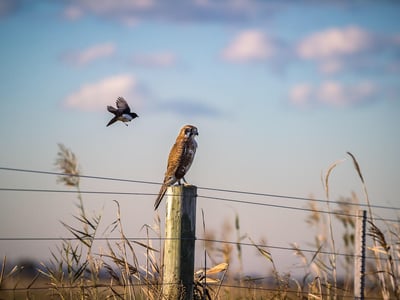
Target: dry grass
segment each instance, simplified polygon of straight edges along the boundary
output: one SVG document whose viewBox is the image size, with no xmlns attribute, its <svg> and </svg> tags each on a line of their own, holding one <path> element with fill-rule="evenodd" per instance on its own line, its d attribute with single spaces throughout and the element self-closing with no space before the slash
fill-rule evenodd
<svg viewBox="0 0 400 300">
<path fill-rule="evenodd" d="M 304 266 L 304 274 L 303 283 L 308 278 L 315 278 L 308 285 L 308 297 L 314 299 L 330 298 L 335 299 L 340 293 L 351 298 L 353 279 L 354 259 L 352 255 L 354 251 L 354 243 L 355 217 L 358 207 L 359 200 L 356 194 L 352 193 L 351 197 L 338 199 L 335 214 L 328 214 L 328 217 L 320 213 L 321 209 L 313 202 L 308 203 L 311 212 L 305 222 L 318 230 L 315 237 L 314 248 L 317 249 L 312 256 L 306 254 L 301 251 L 299 246 L 294 244 L 293 248 Z M 399 285 L 400 275 L 400 236 L 399 226 L 394 223 L 383 223 L 387 230 L 383 231 L 378 227 L 378 223 L 374 218 L 374 214 L 370 202 L 365 181 L 358 162 L 353 154 L 347 152 L 351 159 L 357 174 L 361 181 L 364 195 L 364 202 L 367 206 L 369 211 L 369 234 L 372 238 L 373 245 L 367 254 L 373 254 L 375 258 L 374 263 L 370 261 L 366 275 L 368 279 L 366 294 L 375 298 L 378 292 L 383 299 L 400 299 L 400 289 Z M 330 204 L 332 203 L 329 193 L 329 179 L 334 169 L 345 160 L 339 160 L 330 166 L 323 179 L 327 200 L 327 210 L 331 212 Z M 333 232 L 343 232 L 342 236 L 343 252 L 349 255 L 339 258 L 326 252 L 337 252 Z M 345 276 L 341 287 L 339 288 L 336 276 L 338 265 L 344 272 Z M 341 228 L 333 227 L 332 217 L 343 226 Z M 304 283 L 300 288 L 306 291 Z M 326 296 L 321 298 L 321 294 Z"/>
<path fill-rule="evenodd" d="M 309 202 L 310 213 L 304 221 L 314 229 L 313 253 L 305 252 L 295 243 L 291 244 L 294 253 L 301 263 L 303 276 L 295 279 L 290 273 L 280 273 L 265 241 L 255 242 L 246 234 L 241 233 L 239 214 L 235 213 L 234 221 L 225 220 L 220 233 L 213 230 L 207 230 L 203 219 L 204 251 L 204 266 L 193 275 L 194 289 L 193 299 L 335 299 L 347 297 L 352 298 L 354 238 L 355 223 L 354 216 L 360 201 L 354 193 L 349 197 L 341 197 L 337 203 L 331 199 L 329 183 L 334 171 L 344 159 L 331 164 L 323 178 L 327 201 L 327 209 L 334 214 L 323 214 L 321 209 L 314 200 Z M 74 226 L 61 222 L 65 229 L 75 240 L 64 239 L 52 254 L 52 259 L 47 264 L 42 264 L 35 276 L 27 278 L 21 275 L 23 268 L 19 266 L 8 268 L 4 257 L 0 272 L 0 299 L 162 299 L 162 241 L 160 231 L 160 220 L 158 216 L 154 226 L 143 225 L 148 238 L 144 243 L 129 240 L 125 234 L 119 204 L 116 200 L 116 218 L 101 235 L 98 230 L 102 220 L 101 213 L 87 214 L 80 190 L 80 169 L 75 154 L 60 143 L 55 165 L 64 174 L 58 178 L 58 182 L 75 189 L 78 201 L 75 218 L 78 225 Z M 397 223 L 379 223 L 375 220 L 361 169 L 354 155 L 348 152 L 363 186 L 364 196 L 363 202 L 369 206 L 369 234 L 372 244 L 369 248 L 369 254 L 375 257 L 375 261 L 369 261 L 367 276 L 367 296 L 377 297 L 377 293 L 384 299 L 400 299 L 400 229 Z M 243 251 L 241 243 L 245 240 L 250 241 L 254 248 L 265 260 L 266 265 L 272 267 L 273 282 L 266 283 L 262 278 L 251 278 L 243 274 Z M 104 249 L 95 249 L 94 243 L 97 237 L 105 238 L 116 233 L 119 237 L 118 242 L 108 240 Z M 348 254 L 348 256 L 336 256 L 337 244 L 344 245 L 340 252 Z M 218 243 L 213 240 L 230 240 L 236 236 L 236 243 Z M 155 246 L 150 236 L 154 234 L 160 238 L 159 243 Z M 233 271 L 230 267 L 233 261 L 238 261 L 238 269 Z M 145 263 L 139 264 L 138 254 L 145 256 Z M 342 280 L 338 280 L 338 269 L 346 275 Z M 334 238 L 337 232 L 342 233 L 340 242 Z"/>
</svg>

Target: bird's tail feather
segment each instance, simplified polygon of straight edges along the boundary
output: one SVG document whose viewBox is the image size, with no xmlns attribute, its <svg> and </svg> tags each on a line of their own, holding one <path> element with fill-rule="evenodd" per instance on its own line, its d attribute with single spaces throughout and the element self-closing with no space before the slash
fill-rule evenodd
<svg viewBox="0 0 400 300">
<path fill-rule="evenodd" d="M 112 118 L 106 126 L 107 127 L 114 123 L 118 120 L 118 117 L 116 116 L 113 118 Z"/>
<path fill-rule="evenodd" d="M 157 198 L 154 205 L 154 209 L 157 210 L 158 206 L 160 205 L 161 201 L 165 194 L 167 190 L 168 186 L 164 184 L 162 185 Z"/>
</svg>

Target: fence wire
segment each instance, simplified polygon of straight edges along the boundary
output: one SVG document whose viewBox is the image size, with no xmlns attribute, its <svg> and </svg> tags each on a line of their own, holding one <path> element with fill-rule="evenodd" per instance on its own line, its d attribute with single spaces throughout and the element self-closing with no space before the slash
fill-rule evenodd
<svg viewBox="0 0 400 300">
<path fill-rule="evenodd" d="M 309 249 L 297 247 L 292 247 L 272 245 L 268 245 L 256 243 L 223 240 L 203 238 L 195 238 L 195 242 L 205 242 L 221 244 L 228 244 L 236 246 L 255 247 L 264 249 L 269 250 L 278 250 L 294 252 L 298 252 L 309 253 L 315 255 L 317 254 L 341 257 L 355 258 L 359 256 L 352 254 L 348 253 L 336 252 L 321 250 Z M 79 241 L 83 240 L 98 241 L 118 241 L 127 240 L 131 242 L 142 241 L 151 241 L 180 240 L 190 240 L 192 239 L 178 238 L 154 237 L 100 237 L 88 238 L 66 237 L 0 237 L 0 241 L 20 242 L 29 241 Z M 374 260 L 377 258 L 373 256 L 367 256 L 364 258 Z M 395 262 L 400 261 L 400 258 L 390 258 Z"/>
<path fill-rule="evenodd" d="M 350 217 L 354 218 L 358 216 L 355 214 L 346 213 L 339 211 L 329 211 L 317 209 L 276 204 L 266 203 L 222 197 L 210 196 L 198 194 L 197 198 L 242 204 L 257 206 L 264 206 L 274 208 L 309 212 L 334 215 L 345 217 Z M 77 191 L 73 190 L 49 189 L 20 188 L 10 188 L 0 187 L 0 191 L 7 192 L 21 192 L 44 193 L 59 193 L 74 194 L 78 193 Z M 81 194 L 114 195 L 144 196 L 157 196 L 157 193 L 134 192 L 106 191 L 79 190 L 80 195 Z M 374 221 L 381 221 L 395 223 L 400 223 L 400 219 L 393 219 L 378 217 L 374 217 Z M 291 197 L 279 196 L 280 198 L 284 198 L 293 200 L 298 198 Z M 359 204 L 350 203 L 346 203 L 346 204 L 354 206 Z M 376 208 L 383 208 L 383 206 L 370 206 Z M 387 209 L 397 210 L 396 208 L 384 207 Z M 345 202 L 330 202 L 336 204 L 340 204 Z"/>
<path fill-rule="evenodd" d="M 395 211 L 400 211 L 400 207 L 368 204 L 360 203 L 351 203 L 340 201 L 331 201 L 306 197 L 284 195 L 268 193 L 264 193 L 229 189 L 225 189 L 210 187 L 197 186 L 197 190 L 211 191 L 216 192 L 238 194 L 253 196 L 275 198 L 281 198 L 290 200 L 305 201 L 341 204 L 360 207 L 369 207 L 377 209 L 385 209 Z M 4 167 L 0 167 L 0 170 L 6 171 L 30 173 L 47 175 L 76 177 L 88 179 L 112 181 L 152 185 L 162 185 L 162 182 L 140 180 L 121 178 L 88 175 L 70 174 L 59 172 L 36 170 L 18 168 Z M 120 194 L 119 192 L 86 191 L 89 193 L 100 193 Z M 42 189 L 43 192 L 49 191 L 54 192 L 60 192 L 63 190 L 50 190 Z M 155 195 L 148 193 L 139 193 L 137 194 L 150 195 Z M 26 189 L 26 191 L 37 191 L 34 189 Z M 135 193 L 121 193 L 124 194 L 130 194 L 135 195 Z M 1 188 L 0 190 L 7 190 L 7 188 Z M 15 191 L 24 190 L 16 188 Z M 11 192 L 14 188 L 8 188 Z"/>
<path fill-rule="evenodd" d="M 366 207 L 376 209 L 390 210 L 395 212 L 400 211 L 400 207 L 377 205 L 371 205 L 356 203 L 351 203 L 340 201 L 331 201 L 320 199 L 267 193 L 263 193 L 239 190 L 197 186 L 200 193 L 197 197 L 201 199 L 226 202 L 272 208 L 327 214 L 343 217 L 356 218 L 356 214 L 335 211 L 319 210 L 295 206 L 261 202 L 233 198 L 232 195 L 253 197 L 262 199 L 269 198 L 285 199 L 300 202 L 311 202 L 327 204 L 334 204 L 352 206 L 361 208 Z M 271 245 L 258 244 L 240 241 L 232 241 L 202 238 L 196 238 L 197 241 L 221 244 L 227 244 L 246 247 L 255 247 L 264 249 L 268 251 L 273 250 L 308 253 L 314 256 L 318 254 L 333 256 L 339 256 L 347 258 L 357 258 L 354 254 L 317 250 Z M 56 172 L 5 167 L 0 167 L 0 171 L 31 173 L 40 175 L 61 176 L 75 176 L 87 179 L 131 183 L 146 185 L 162 185 L 160 182 L 129 179 L 108 177 L 87 175 L 74 175 Z M 0 187 L 0 192 L 39 193 L 69 193 L 76 194 L 78 191 L 70 190 L 60 189 L 5 187 Z M 281 292 L 281 289 L 258 286 L 254 282 L 251 284 L 225 284 L 227 283 L 215 284 L 220 287 L 232 289 L 243 289 L 261 292 Z M 0 237 L 0 241 L 67 241 L 80 240 L 80 238 L 74 237 Z M 79 194 L 120 195 L 152 197 L 158 195 L 154 193 L 138 192 L 102 191 L 93 190 L 80 190 Z M 90 239 L 93 241 L 109 241 L 126 239 L 130 241 L 162 241 L 167 239 L 162 237 L 126 237 L 122 238 L 114 237 L 96 237 Z M 1 287 L 0 292 L 20 292 L 36 290 L 50 290 L 51 286 L 44 286 L 16 287 L 10 288 Z M 95 285 L 69 286 L 56 287 L 59 289 L 78 289 L 111 288 L 106 284 L 97 284 Z M 113 284 L 113 287 L 125 287 L 129 286 L 138 287 L 149 284 L 137 282 L 130 285 L 123 285 Z M 377 217 L 373 219 L 386 222 L 400 223 L 399 219 L 392 219 Z M 221 193 L 230 195 L 228 196 L 219 196 L 207 195 L 206 192 Z M 162 286 L 167 284 L 177 285 L 180 283 L 155 283 L 154 286 Z M 290 292 L 307 295 L 310 292 L 290 290 Z M 369 297 L 367 296 L 363 299 L 380 299 L 380 297 Z M 353 296 L 340 295 L 340 298 L 353 298 Z M 371 259 L 376 260 L 378 257 L 366 257 L 366 259 Z M 398 262 L 400 259 L 392 258 L 392 261 Z M 330 296 L 329 292 L 328 294 L 317 294 L 323 296 Z M 343 293 L 351 293 L 347 290 L 342 290 Z"/>
</svg>

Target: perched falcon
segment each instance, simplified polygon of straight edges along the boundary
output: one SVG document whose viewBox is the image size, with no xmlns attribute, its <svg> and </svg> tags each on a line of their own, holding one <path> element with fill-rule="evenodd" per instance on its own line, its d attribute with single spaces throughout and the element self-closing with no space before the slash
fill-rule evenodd
<svg viewBox="0 0 400 300">
<path fill-rule="evenodd" d="M 135 113 L 131 111 L 129 106 L 126 101 L 123 97 L 118 97 L 117 101 L 116 99 L 116 103 L 117 109 L 112 106 L 107 106 L 107 110 L 115 115 L 109 122 L 107 125 L 107 127 L 112 124 L 119 120 L 120 121 L 124 122 L 125 126 L 129 126 L 125 123 L 128 122 L 139 116 Z"/>
<path fill-rule="evenodd" d="M 191 166 L 196 152 L 197 144 L 195 137 L 198 133 L 198 129 L 194 126 L 190 125 L 185 125 L 180 131 L 179 135 L 176 139 L 175 143 L 170 151 L 168 159 L 167 170 L 165 174 L 164 180 L 157 198 L 154 205 L 155 210 L 157 209 L 168 187 L 176 183 L 181 184 L 180 180 L 182 179 L 186 184 L 186 181 L 184 177 L 187 172 Z"/>
</svg>

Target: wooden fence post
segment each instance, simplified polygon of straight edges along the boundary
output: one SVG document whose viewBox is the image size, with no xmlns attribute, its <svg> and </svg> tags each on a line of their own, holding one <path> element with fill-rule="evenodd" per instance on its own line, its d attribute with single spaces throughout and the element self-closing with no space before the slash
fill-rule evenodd
<svg viewBox="0 0 400 300">
<path fill-rule="evenodd" d="M 355 236 L 355 247 L 354 270 L 354 299 L 358 299 L 362 300 L 364 299 L 365 279 L 365 258 L 366 242 L 365 244 L 366 238 L 366 224 L 367 214 L 366 210 L 358 210 L 356 219 Z"/>
<path fill-rule="evenodd" d="M 193 296 L 194 262 L 196 223 L 196 208 L 197 186 L 188 186 L 180 185 L 169 187 L 167 191 L 165 229 L 164 255 L 162 299 L 174 300 L 181 299 L 190 300 Z"/>
</svg>

